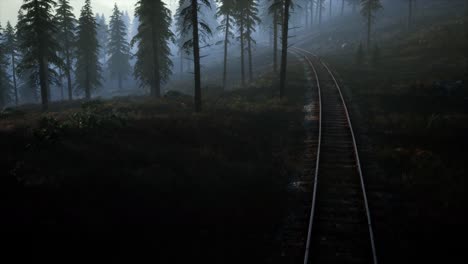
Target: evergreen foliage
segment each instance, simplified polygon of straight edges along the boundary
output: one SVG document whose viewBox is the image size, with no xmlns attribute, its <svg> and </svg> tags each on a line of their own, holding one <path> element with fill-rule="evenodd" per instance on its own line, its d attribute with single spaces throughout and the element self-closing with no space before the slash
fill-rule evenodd
<svg viewBox="0 0 468 264">
<path fill-rule="evenodd" d="M 246 49 L 248 53 L 249 79 L 251 82 L 253 79 L 253 74 L 252 51 L 252 45 L 256 43 L 252 36 L 256 30 L 256 26 L 261 22 L 258 16 L 259 11 L 258 8 L 258 3 L 254 0 L 238 0 L 237 3 L 236 14 L 236 18 L 240 33 L 239 39 L 241 43 L 241 60 L 242 60 L 241 64 L 243 80 L 242 81 L 243 85 L 245 85 L 245 78 L 243 60 L 244 62 L 244 57 L 245 45 L 247 46 Z"/>
<path fill-rule="evenodd" d="M 107 66 L 112 78 L 117 78 L 118 82 L 119 89 L 122 89 L 122 81 L 130 74 L 131 68 L 129 61 L 130 59 L 130 47 L 126 37 L 128 37 L 126 24 L 123 20 L 123 17 L 116 4 L 110 20 L 110 34 L 108 44 L 108 57 Z"/>
<path fill-rule="evenodd" d="M 196 112 L 200 112 L 202 108 L 201 83 L 200 52 L 200 43 L 206 41 L 212 34 L 210 27 L 204 21 L 199 19 L 200 11 L 201 7 L 211 8 L 210 0 L 190 0 L 189 4 L 185 7 L 180 9 L 178 15 L 181 19 L 182 23 L 182 28 L 181 33 L 190 36 L 190 31 L 192 37 L 183 44 L 184 50 L 193 49 L 194 67 L 194 77 L 195 81 L 194 102 Z M 180 0 L 180 6 L 184 6 L 184 2 L 189 0 Z"/>
<path fill-rule="evenodd" d="M 92 91 L 98 88 L 101 84 L 101 65 L 99 61 L 99 50 L 100 48 L 97 37 L 97 24 L 92 11 L 90 0 L 86 0 L 84 5 L 81 11 L 81 15 L 79 21 L 77 36 L 77 44 L 76 42 L 77 49 L 76 56 L 77 60 L 76 65 L 76 87 L 79 92 L 84 92 L 86 100 L 90 100 L 92 95 Z"/>
<path fill-rule="evenodd" d="M 31 102 L 35 103 L 39 101 L 39 91 L 37 83 L 32 77 L 34 77 L 33 73 L 34 69 L 32 67 L 31 69 L 25 68 L 21 69 L 19 64 L 16 70 L 17 71 L 19 84 L 18 82 L 19 97 L 23 103 Z M 27 39 L 27 31 L 23 28 L 25 28 L 27 22 L 24 15 L 23 11 L 20 9 L 17 16 L 18 20 L 16 27 L 16 38 L 18 45 L 18 61 L 21 62 L 24 55 L 28 53 L 29 48 L 22 43 L 26 43 Z"/>
<path fill-rule="evenodd" d="M 47 110 L 50 96 L 50 91 L 49 87 L 51 83 L 57 83 L 58 75 L 55 69 L 63 67 L 63 60 L 57 55 L 60 48 L 60 46 L 54 37 L 57 35 L 58 30 L 53 20 L 52 11 L 56 4 L 54 0 L 25 0 L 21 8 L 25 13 L 21 20 L 20 33 L 22 40 L 19 46 L 23 52 L 23 57 L 17 69 L 22 73 L 28 73 L 30 79 L 35 83 L 39 83 L 43 110 Z"/>
<path fill-rule="evenodd" d="M 224 44 L 223 77 L 223 89 L 226 89 L 227 83 L 227 67 L 228 51 L 228 47 L 230 44 L 231 39 L 235 38 L 234 32 L 235 22 L 234 17 L 235 13 L 235 6 L 236 0 L 219 0 L 218 2 L 219 4 L 217 14 L 218 18 L 221 18 L 220 25 L 218 26 L 218 30 L 224 33 Z"/>
<path fill-rule="evenodd" d="M 17 47 L 18 43 L 17 42 L 15 29 L 12 26 L 8 20 L 4 34 L 4 42 L 3 42 L 5 57 L 6 55 L 9 62 L 11 71 L 10 70 L 13 83 L 14 101 L 16 106 L 19 104 L 18 91 L 16 73 L 16 69 L 17 51 Z"/>
<path fill-rule="evenodd" d="M 7 53 L 7 49 L 5 45 L 5 40 L 2 27 L 0 24 L 0 110 L 4 107 L 10 102 L 11 90 L 11 84 L 10 79 L 8 73 L 9 62 Z"/>
<path fill-rule="evenodd" d="M 107 46 L 109 38 L 109 28 L 105 18 L 104 14 L 96 14 L 96 17 L 95 17 L 97 25 L 97 35 L 98 43 L 100 48 L 99 55 L 99 60 L 101 64 L 103 64 L 107 61 L 107 57 L 106 57 L 108 53 L 107 49 L 108 47 Z"/>
<path fill-rule="evenodd" d="M 367 29 L 367 48 L 370 52 L 371 48 L 371 40 L 372 26 L 375 21 L 375 13 L 383 7 L 380 1 L 381 0 L 361 0 L 361 15 L 366 19 Z"/>
<path fill-rule="evenodd" d="M 77 21 L 73 13 L 73 9 L 70 4 L 68 0 L 58 0 L 58 4 L 55 17 L 55 22 L 58 28 L 57 39 L 61 48 L 59 53 L 64 62 L 64 73 L 67 79 L 68 92 L 68 96 L 69 100 L 73 100 L 73 94 L 72 90 L 73 85 L 72 81 L 73 61 L 74 57 L 75 49 L 74 45 L 76 41 L 76 27 Z"/>
<path fill-rule="evenodd" d="M 169 41 L 174 40 L 173 34 L 170 30 L 171 20 L 171 13 L 164 2 L 160 0 L 138 0 L 135 12 L 139 20 L 138 32 L 132 40 L 132 46 L 137 44 L 138 48 L 136 55 L 136 62 L 134 70 L 134 77 L 140 82 L 141 86 L 150 86 L 150 94 L 154 97 L 161 97 L 161 85 L 167 81 L 172 72 L 172 62 L 170 58 L 170 54 Z"/>
</svg>

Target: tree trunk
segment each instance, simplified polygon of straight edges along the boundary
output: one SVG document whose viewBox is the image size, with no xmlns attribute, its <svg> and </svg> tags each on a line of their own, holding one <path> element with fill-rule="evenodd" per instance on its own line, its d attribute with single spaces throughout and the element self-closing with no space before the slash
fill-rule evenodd
<svg viewBox="0 0 468 264">
<path fill-rule="evenodd" d="M 341 16 L 345 15 L 344 14 L 345 4 L 345 0 L 342 0 L 341 12 Z"/>
<path fill-rule="evenodd" d="M 329 6 L 330 4 L 329 11 L 329 16 L 331 19 L 332 15 L 332 0 L 329 0 Z"/>
<path fill-rule="evenodd" d="M 278 71 L 278 21 L 278 11 L 276 10 L 274 11 L 273 26 L 273 64 L 274 72 L 277 73 Z"/>
<path fill-rule="evenodd" d="M 89 71 L 89 67 L 87 67 L 86 74 L 86 79 L 85 94 L 85 98 L 86 100 L 90 100 L 91 98 L 90 75 Z"/>
<path fill-rule="evenodd" d="M 193 35 L 193 51 L 194 61 L 195 83 L 195 89 L 194 98 L 195 108 L 195 112 L 201 112 L 202 108 L 201 87 L 201 81 L 200 58 L 199 40 L 198 23 L 198 0 L 191 0 L 192 23 Z"/>
<path fill-rule="evenodd" d="M 308 29 L 309 25 L 309 14 L 308 9 L 309 11 L 308 7 L 309 3 L 308 4 L 306 1 L 304 10 L 305 14 L 305 28 Z"/>
<path fill-rule="evenodd" d="M 322 20 L 322 13 L 323 3 L 322 1 L 324 0 L 318 0 L 318 5 L 317 7 L 319 23 L 318 23 L 320 27 Z"/>
<path fill-rule="evenodd" d="M 155 27 L 154 23 L 153 23 L 151 31 L 152 31 L 152 49 L 153 55 L 153 82 L 152 86 L 151 95 L 152 96 L 156 98 L 160 98 L 161 96 L 161 81 L 159 65 L 159 51 L 157 29 Z"/>
<path fill-rule="evenodd" d="M 230 26 L 230 16 L 229 12 L 226 16 L 226 23 L 224 45 L 224 56 L 223 75 L 223 90 L 226 90 L 227 84 L 227 71 L 228 47 L 229 36 Z"/>
<path fill-rule="evenodd" d="M 288 41 L 289 19 L 289 15 L 291 0 L 285 0 L 284 7 L 284 13 L 282 31 L 282 56 L 281 60 L 280 81 L 280 98 L 283 98 L 285 92 L 286 78 L 287 63 Z"/>
<path fill-rule="evenodd" d="M 19 102 L 18 97 L 18 91 L 17 87 L 16 72 L 15 59 L 14 52 L 12 52 L 12 59 L 11 57 L 12 63 L 12 74 L 14 87 L 15 99 L 15 104 L 17 107 Z"/>
<path fill-rule="evenodd" d="M 39 60 L 40 61 L 39 66 L 39 76 L 42 105 L 42 110 L 47 112 L 48 108 L 48 104 L 49 100 L 48 91 L 49 90 L 48 83 L 48 66 L 47 59 L 43 56 L 41 56 Z"/>
<path fill-rule="evenodd" d="M 251 32 L 250 27 L 247 28 L 248 40 L 248 57 L 249 75 L 249 82 L 252 82 L 253 80 L 253 68 L 252 55 Z"/>
<path fill-rule="evenodd" d="M 181 78 L 183 75 L 184 67 L 183 63 L 184 65 L 183 55 L 183 51 L 181 48 L 180 53 L 180 74 Z"/>
<path fill-rule="evenodd" d="M 63 78 L 63 73 L 61 68 L 59 68 L 60 87 L 61 101 L 64 101 L 64 93 Z"/>
<path fill-rule="evenodd" d="M 245 73 L 244 60 L 245 62 L 244 55 L 244 49 L 245 51 L 244 42 L 244 23 L 243 18 L 241 18 L 240 23 L 240 35 L 241 53 L 241 73 L 242 87 L 245 88 Z M 243 14 L 240 15 L 243 16 Z"/>
<path fill-rule="evenodd" d="M 122 90 L 122 76 L 123 75 L 119 74 L 118 79 L 118 86 L 119 90 Z"/>
<path fill-rule="evenodd" d="M 314 23 L 314 17 L 315 19 L 314 13 L 315 9 L 314 8 L 314 0 L 311 0 L 310 3 L 310 26 L 312 27 Z"/>
<path fill-rule="evenodd" d="M 71 68 L 71 63 L 72 65 L 71 59 L 68 42 L 66 44 L 66 71 L 67 79 L 68 91 L 68 95 L 70 102 L 73 98 L 72 92 L 72 87 Z"/>
</svg>

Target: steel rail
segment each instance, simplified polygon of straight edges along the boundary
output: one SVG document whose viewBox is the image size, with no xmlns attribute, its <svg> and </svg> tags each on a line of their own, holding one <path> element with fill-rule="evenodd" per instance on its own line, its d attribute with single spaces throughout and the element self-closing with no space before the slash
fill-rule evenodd
<svg viewBox="0 0 468 264">
<path fill-rule="evenodd" d="M 357 144 L 354 131 L 348 109 L 342 92 L 339 84 L 333 73 L 325 62 L 324 62 L 317 56 L 311 52 L 301 48 L 293 47 L 296 50 L 302 51 L 302 53 L 306 53 L 316 57 L 325 68 L 332 78 L 338 90 L 342 104 L 343 104 L 348 125 L 351 133 L 353 145 L 353 151 L 355 156 L 357 169 L 360 179 L 361 186 L 365 207 L 368 227 L 372 252 L 373 260 L 373 264 L 378 264 L 374 235 L 369 207 L 367 194 L 365 186 L 361 163 L 358 151 Z M 309 236 L 308 238 L 307 245 L 310 245 Z M 306 260 L 307 256 L 306 256 L 303 264 L 307 264 Z M 307 60 L 311 63 L 310 59 Z M 318 76 L 316 77 L 318 82 Z M 306 247 L 306 251 L 308 250 Z M 311 227 L 308 228 L 311 229 Z"/>
<path fill-rule="evenodd" d="M 311 68 L 315 76 L 318 94 L 319 112 L 319 127 L 318 144 L 317 149 L 315 170 L 313 192 L 312 201 L 309 219 L 308 231 L 307 235 L 306 246 L 304 254 L 304 264 L 306 264 L 309 262 L 310 248 L 312 233 L 312 229 L 315 212 L 316 203 L 317 197 L 317 190 L 319 169 L 322 134 L 322 103 L 321 88 L 320 83 L 316 69 L 309 57 L 302 51 L 294 47 L 292 48 L 299 56 L 303 56 L 306 60 Z"/>
</svg>

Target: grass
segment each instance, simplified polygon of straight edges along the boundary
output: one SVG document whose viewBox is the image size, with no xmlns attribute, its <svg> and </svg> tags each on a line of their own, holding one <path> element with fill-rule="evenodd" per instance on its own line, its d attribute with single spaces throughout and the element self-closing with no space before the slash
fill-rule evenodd
<svg viewBox="0 0 468 264">
<path fill-rule="evenodd" d="M 273 83 L 261 77 L 250 88 L 223 94 L 208 92 L 205 102 L 205 111 L 199 114 L 192 113 L 192 98 L 176 92 L 169 93 L 164 99 L 156 100 L 145 98 L 120 98 L 108 101 L 78 102 L 51 105 L 51 113 L 43 114 L 33 106 L 4 113 L 0 119 L 1 162 L 0 185 L 2 215 L 0 226 L 3 238 L 9 240 L 11 253 L 69 261 L 94 257 L 107 261 L 134 261 L 148 259 L 164 263 L 179 263 L 202 260 L 207 263 L 264 263 L 280 252 L 278 235 L 286 212 L 287 185 L 291 177 L 300 172 L 302 128 L 302 85 L 290 85 L 290 99 L 281 101 L 274 98 Z"/>
</svg>

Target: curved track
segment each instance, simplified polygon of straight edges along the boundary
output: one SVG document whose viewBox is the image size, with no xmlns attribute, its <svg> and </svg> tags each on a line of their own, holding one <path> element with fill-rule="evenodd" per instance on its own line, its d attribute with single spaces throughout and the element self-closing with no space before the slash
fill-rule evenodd
<svg viewBox="0 0 468 264">
<path fill-rule="evenodd" d="M 313 133 L 319 137 L 311 141 L 309 137 L 306 141 L 306 165 L 310 167 L 304 175 L 305 180 L 312 189 L 311 202 L 307 226 L 307 238 L 305 242 L 304 264 L 315 263 L 370 263 L 377 264 L 377 257 L 365 184 L 355 137 L 347 106 L 339 85 L 333 73 L 328 66 L 315 55 L 304 49 L 293 47 L 292 52 L 303 58 L 313 74 L 317 91 L 309 104 L 315 106 L 313 111 L 306 111 L 306 119 L 315 120 L 317 130 Z M 314 142 L 309 146 L 307 141 Z"/>
</svg>

